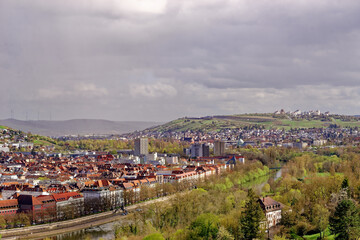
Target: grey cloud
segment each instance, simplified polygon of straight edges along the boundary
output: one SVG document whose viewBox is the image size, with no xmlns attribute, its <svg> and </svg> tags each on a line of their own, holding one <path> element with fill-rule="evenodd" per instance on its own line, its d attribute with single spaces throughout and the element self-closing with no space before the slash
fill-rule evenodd
<svg viewBox="0 0 360 240">
<path fill-rule="evenodd" d="M 357 113 L 359 96 L 357 87 L 360 81 L 359 39 L 360 35 L 360 3 L 354 1 L 326 0 L 312 1 L 262 0 L 258 1 L 238 0 L 191 0 L 177 1 L 155 0 L 153 10 L 142 0 L 137 1 L 141 6 L 132 5 L 130 0 L 104 0 L 53 1 L 43 0 L 23 1 L 1 0 L 0 5 L 0 77 L 4 88 L 0 89 L 1 106 L 0 118 L 9 117 L 10 110 L 14 108 L 18 112 L 30 111 L 57 112 L 57 118 L 64 119 L 83 117 L 122 120 L 145 118 L 164 121 L 183 116 L 269 111 L 284 107 L 301 109 L 315 107 L 345 113 Z M 78 94 L 79 85 L 88 90 Z"/>
</svg>

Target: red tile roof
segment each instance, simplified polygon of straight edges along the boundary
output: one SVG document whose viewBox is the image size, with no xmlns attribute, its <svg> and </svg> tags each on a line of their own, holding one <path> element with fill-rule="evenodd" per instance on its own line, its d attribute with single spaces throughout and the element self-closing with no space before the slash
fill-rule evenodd
<svg viewBox="0 0 360 240">
<path fill-rule="evenodd" d="M 67 193 L 52 194 L 52 195 L 54 198 L 56 202 L 66 201 L 70 199 L 68 198 L 74 198 L 72 199 L 81 198 L 84 196 L 80 193 L 76 192 L 65 192 Z"/>
<path fill-rule="evenodd" d="M 18 206 L 18 200 L 16 199 L 11 199 L 7 200 L 1 200 L 0 203 L 0 208 L 14 208 Z"/>
<path fill-rule="evenodd" d="M 55 201 L 53 197 L 54 196 L 48 195 L 41 195 L 37 197 L 38 200 L 43 203 L 53 202 Z"/>
</svg>

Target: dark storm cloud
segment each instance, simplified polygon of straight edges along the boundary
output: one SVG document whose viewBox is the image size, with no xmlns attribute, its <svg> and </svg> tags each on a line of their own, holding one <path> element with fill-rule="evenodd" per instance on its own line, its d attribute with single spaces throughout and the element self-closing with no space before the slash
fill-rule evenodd
<svg viewBox="0 0 360 240">
<path fill-rule="evenodd" d="M 186 115 L 193 116 L 247 112 L 269 112 L 278 108 L 299 109 L 319 109 L 348 114 L 357 113 L 360 99 L 360 51 L 360 2 L 334 0 L 304 1 L 277 0 L 273 1 L 227 0 L 170 1 L 162 0 L 147 1 L 143 0 L 100 0 L 56 1 L 40 0 L 26 1 L 0 0 L 0 62 L 2 118 L 8 117 L 12 108 L 19 114 L 15 117 L 22 118 L 25 112 L 41 112 L 44 117 L 54 111 L 57 119 L 82 118 L 93 118 L 155 120 L 163 121 Z"/>
</svg>

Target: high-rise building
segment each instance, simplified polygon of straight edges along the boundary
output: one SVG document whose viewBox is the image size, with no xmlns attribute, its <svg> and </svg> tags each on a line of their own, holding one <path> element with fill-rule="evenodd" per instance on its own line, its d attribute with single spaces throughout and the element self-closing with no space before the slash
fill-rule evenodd
<svg viewBox="0 0 360 240">
<path fill-rule="evenodd" d="M 226 150 L 225 143 L 224 141 L 215 141 L 214 144 L 214 155 L 217 156 L 223 156 L 225 153 L 225 148 Z"/>
<path fill-rule="evenodd" d="M 209 157 L 210 155 L 210 149 L 208 144 L 203 144 L 203 157 Z"/>
<path fill-rule="evenodd" d="M 209 146 L 206 144 L 194 143 L 196 144 L 192 144 L 190 150 L 191 157 L 209 157 Z"/>
<path fill-rule="evenodd" d="M 203 155 L 202 148 L 202 144 L 196 143 L 194 144 L 192 144 L 190 149 L 191 157 L 202 157 Z"/>
<path fill-rule="evenodd" d="M 135 150 L 134 152 L 135 156 L 146 155 L 148 154 L 148 138 L 139 138 L 135 140 Z"/>
</svg>

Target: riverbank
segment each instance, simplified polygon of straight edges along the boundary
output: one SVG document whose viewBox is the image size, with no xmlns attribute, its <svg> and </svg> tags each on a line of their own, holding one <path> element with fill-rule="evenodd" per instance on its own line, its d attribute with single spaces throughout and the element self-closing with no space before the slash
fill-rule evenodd
<svg viewBox="0 0 360 240">
<path fill-rule="evenodd" d="M 4 230 L 1 230 L 0 233 L 3 239 L 39 239 L 49 237 L 60 234 L 77 231 L 83 229 L 97 226 L 116 221 L 127 217 L 118 212 L 110 211 L 106 212 L 82 217 L 70 220 L 34 226 Z M 168 196 L 152 200 L 145 202 L 132 205 L 126 208 L 129 212 L 147 205 L 152 204 L 158 202 L 166 201 L 176 196 L 176 194 L 174 195 Z"/>
</svg>

